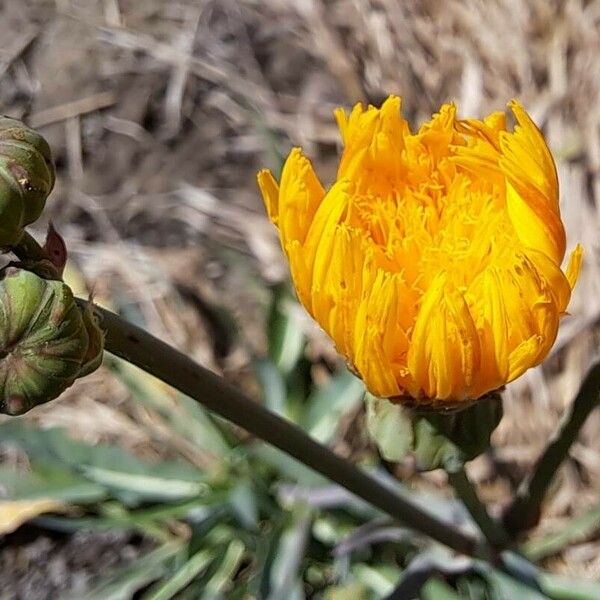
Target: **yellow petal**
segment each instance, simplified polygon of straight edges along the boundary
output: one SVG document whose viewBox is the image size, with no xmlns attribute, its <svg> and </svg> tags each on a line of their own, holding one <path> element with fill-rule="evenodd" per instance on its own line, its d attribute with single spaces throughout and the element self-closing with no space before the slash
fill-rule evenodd
<svg viewBox="0 0 600 600">
<path fill-rule="evenodd" d="M 571 254 L 566 271 L 566 277 L 572 290 L 575 286 L 578 279 L 582 264 L 583 258 L 583 247 L 578 243 L 576 247 Z"/>
<path fill-rule="evenodd" d="M 509 373 L 507 381 L 511 381 L 522 374 L 526 370 L 540 363 L 548 353 L 556 338 L 561 312 L 560 308 L 556 303 L 556 297 L 545 278 L 539 273 L 530 257 L 525 254 L 513 268 L 507 268 L 502 272 L 501 289 L 510 320 L 508 333 L 509 355 Z"/>
<path fill-rule="evenodd" d="M 275 180 L 270 170 L 264 169 L 257 174 L 257 180 L 269 218 L 276 225 L 278 224 L 279 202 L 279 186 Z"/>
<path fill-rule="evenodd" d="M 384 348 L 384 338 L 386 329 L 392 325 L 390 318 L 394 307 L 395 297 L 395 283 L 392 275 L 380 269 L 375 270 L 373 263 L 366 263 L 363 275 L 363 291 L 360 304 L 357 313 L 354 338 L 355 353 L 353 359 L 353 363 L 368 387 L 374 394 L 383 397 L 400 396 L 401 390 L 395 377 L 390 357 L 386 355 Z"/>
<path fill-rule="evenodd" d="M 509 331 L 510 316 L 507 311 L 502 291 L 502 274 L 493 266 L 485 271 L 477 278 L 469 289 L 469 294 L 476 299 L 473 311 L 478 315 L 476 325 L 480 343 L 481 361 L 480 368 L 475 374 L 474 395 L 480 396 L 501 386 L 507 381 L 509 370 Z"/>
<path fill-rule="evenodd" d="M 311 272 L 311 278 L 318 252 L 323 243 L 323 249 L 321 253 L 323 261 L 327 255 L 327 247 L 331 242 L 336 227 L 345 219 L 350 203 L 349 182 L 342 181 L 335 184 L 326 194 L 315 213 L 306 236 L 303 248 L 306 267 Z"/>
<path fill-rule="evenodd" d="M 556 263 L 549 259 L 547 255 L 537 251 L 529 250 L 528 257 L 538 272 L 545 280 L 548 290 L 554 299 L 558 312 L 561 313 L 565 311 L 570 299 L 572 287 L 568 279 Z"/>
<path fill-rule="evenodd" d="M 422 390 L 422 395 L 437 400 L 462 400 L 470 395 L 475 371 L 479 369 L 480 359 L 479 341 L 474 323 L 463 296 L 448 283 L 448 275 L 443 273 L 438 276 L 424 296 L 415 325 L 408 355 L 408 367 L 414 378 L 416 386 Z"/>
<path fill-rule="evenodd" d="M 503 156 L 502 164 L 507 174 L 517 186 L 521 184 L 534 186 L 540 191 L 554 211 L 558 213 L 558 179 L 554 161 L 542 134 L 518 101 L 512 100 L 509 105 L 518 123 L 513 133 L 500 133 L 500 140 Z"/>
<path fill-rule="evenodd" d="M 563 261 L 565 244 L 565 236 L 563 227 L 557 214 L 549 208 L 543 199 L 531 192 L 524 191 L 520 194 L 509 180 L 506 184 L 506 200 L 508 213 L 514 228 L 523 245 L 542 252 L 558 265 Z M 525 192 L 528 197 L 523 197 Z"/>
<path fill-rule="evenodd" d="M 279 191 L 279 202 L 278 223 L 284 248 L 290 240 L 298 240 L 302 243 L 305 239 L 316 211 L 324 197 L 325 192 L 315 173 L 309 160 L 304 156 L 299 148 L 293 148 L 290 153 L 283 167 Z"/>
<path fill-rule="evenodd" d="M 344 224 L 335 228 L 330 248 L 322 249 L 328 254 L 323 261 L 317 258 L 314 269 L 311 303 L 315 319 L 322 324 L 334 341 L 339 351 L 351 359 L 353 352 L 353 342 L 356 317 L 362 292 L 363 248 L 364 238 L 362 234 Z"/>
</svg>

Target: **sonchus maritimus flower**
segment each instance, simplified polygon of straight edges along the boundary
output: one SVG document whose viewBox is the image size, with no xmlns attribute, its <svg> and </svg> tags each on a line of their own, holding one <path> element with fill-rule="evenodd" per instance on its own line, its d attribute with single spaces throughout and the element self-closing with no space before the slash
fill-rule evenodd
<svg viewBox="0 0 600 600">
<path fill-rule="evenodd" d="M 356 105 L 349 115 L 341 109 L 335 111 L 344 146 L 335 183 L 326 192 L 301 149 L 293 148 L 285 163 L 279 184 L 267 169 L 260 172 L 257 177 L 270 219 L 278 227 L 299 300 L 326 331 L 372 394 L 424 406 L 461 405 L 499 388 L 543 360 L 555 340 L 560 318 L 564 315 L 579 271 L 583 251 L 578 247 L 571 255 L 564 273 L 560 270 L 565 252 L 565 234 L 559 211 L 557 174 L 554 161 L 540 131 L 517 100 L 509 104 L 517 124 L 509 131 L 504 112 L 495 112 L 482 120 L 457 118 L 455 105 L 447 104 L 414 134 L 400 114 L 400 98 L 391 96 L 379 108 Z"/>
</svg>

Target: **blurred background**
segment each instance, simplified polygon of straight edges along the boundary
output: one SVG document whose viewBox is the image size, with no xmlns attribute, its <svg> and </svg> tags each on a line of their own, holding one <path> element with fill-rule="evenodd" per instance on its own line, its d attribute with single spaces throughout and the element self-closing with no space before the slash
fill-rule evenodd
<svg viewBox="0 0 600 600">
<path fill-rule="evenodd" d="M 517 96 L 543 130 L 557 160 L 569 250 L 579 241 L 585 248 L 584 269 L 552 355 L 505 391 L 505 418 L 494 435 L 494 450 L 468 466 L 482 498 L 498 513 L 542 449 L 598 350 L 600 314 L 599 235 L 600 209 L 600 2 L 581 0 L 327 0 L 5 0 L 0 2 L 0 111 L 40 130 L 52 147 L 59 178 L 46 213 L 65 238 L 71 257 L 66 279 L 77 290 L 143 326 L 299 424 L 343 455 L 397 477 L 412 493 L 438 497 L 441 511 L 455 510 L 443 472 L 419 475 L 409 461 L 396 465 L 383 464 L 364 434 L 360 384 L 340 365 L 330 343 L 294 301 L 276 233 L 267 220 L 255 183 L 255 172 L 265 165 L 277 171 L 291 145 L 302 145 L 325 183 L 333 179 L 340 144 L 331 111 L 360 101 L 378 103 L 390 93 L 402 95 L 404 115 L 416 126 L 446 101 L 457 101 L 460 115 L 481 117 Z M 134 369 L 107 357 L 101 370 L 74 385 L 61 399 L 18 420 L 0 420 L 0 599 L 172 597 L 191 598 L 378 598 L 390 592 L 412 554 L 426 544 L 268 448 L 206 414 L 203 410 Z M 532 556 L 548 571 L 582 579 L 600 579 L 600 538 L 595 537 L 600 510 L 600 415 L 594 412 L 555 481 L 540 524 L 527 542 Z M 484 598 L 493 581 L 482 578 L 452 582 L 462 597 Z M 33 233 L 42 238 L 43 222 Z"/>
</svg>

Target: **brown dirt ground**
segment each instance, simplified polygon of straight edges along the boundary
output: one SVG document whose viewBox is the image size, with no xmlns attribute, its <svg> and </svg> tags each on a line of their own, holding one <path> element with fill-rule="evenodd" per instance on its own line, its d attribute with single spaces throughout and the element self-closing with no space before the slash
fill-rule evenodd
<svg viewBox="0 0 600 600">
<path fill-rule="evenodd" d="M 378 102 L 390 92 L 402 95 L 405 114 L 414 124 L 429 116 L 443 101 L 456 100 L 461 114 L 479 116 L 504 107 L 509 98 L 519 97 L 542 127 L 557 158 L 569 247 L 580 241 L 587 252 L 584 270 L 553 356 L 507 389 L 505 419 L 493 439 L 508 476 L 498 478 L 485 458 L 474 462 L 471 472 L 485 498 L 496 508 L 506 502 L 510 488 L 534 461 L 573 396 L 584 371 L 598 352 L 600 309 L 600 271 L 598 231 L 600 224 L 600 1 L 520 0 L 423 0 L 343 0 L 288 2 L 281 0 L 179 0 L 0 0 L 0 111 L 37 126 L 53 146 L 59 181 L 47 210 L 64 236 L 83 282 L 104 302 L 131 303 L 132 315 L 156 333 L 237 382 L 248 382 L 248 352 L 239 346 L 215 345 L 206 309 L 221 301 L 236 314 L 247 340 L 260 352 L 266 343 L 260 317 L 261 287 L 256 281 L 276 282 L 287 273 L 274 232 L 267 222 L 254 183 L 258 167 L 275 165 L 277 153 L 301 144 L 327 182 L 334 173 L 338 139 L 331 115 L 333 107 L 361 101 Z M 56 404 L 34 411 L 30 418 L 44 425 L 65 424 L 86 439 L 116 441 L 145 455 L 175 451 L 107 369 L 77 384 Z M 555 527 L 598 501 L 600 488 L 600 413 L 591 417 L 557 479 L 537 535 Z M 587 539 L 546 563 L 550 569 L 583 577 L 600 578 L 600 554 L 597 541 Z M 309 326 L 316 350 L 331 355 L 331 348 L 315 328 Z"/>
</svg>

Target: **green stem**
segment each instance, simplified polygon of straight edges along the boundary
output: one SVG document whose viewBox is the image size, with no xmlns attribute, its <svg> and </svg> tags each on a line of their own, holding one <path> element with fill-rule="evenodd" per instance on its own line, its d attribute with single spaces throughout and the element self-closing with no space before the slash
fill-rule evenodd
<svg viewBox="0 0 600 600">
<path fill-rule="evenodd" d="M 461 500 L 491 546 L 495 548 L 507 548 L 511 543 L 510 538 L 499 522 L 489 515 L 484 505 L 480 500 L 474 487 L 467 475 L 463 464 L 460 468 L 448 470 L 448 478 L 457 495 Z"/>
<path fill-rule="evenodd" d="M 404 524 L 434 539 L 463 554 L 481 557 L 488 557 L 490 553 L 486 543 L 433 516 L 407 498 L 401 497 L 374 478 L 366 474 L 350 462 L 339 457 L 326 447 L 316 442 L 301 429 L 248 398 L 221 378 L 147 332 L 127 322 L 111 312 L 97 308 L 102 327 L 106 332 L 106 350 L 126 360 L 162 380 L 221 416 L 278 448 Z"/>
<path fill-rule="evenodd" d="M 540 457 L 530 475 L 521 484 L 513 501 L 504 514 L 503 520 L 506 528 L 513 536 L 537 525 L 541 512 L 541 505 L 546 492 L 560 465 L 568 454 L 570 448 L 591 411 L 600 404 L 600 361 L 590 368 L 569 411 L 565 415 L 558 429 Z"/>
</svg>

